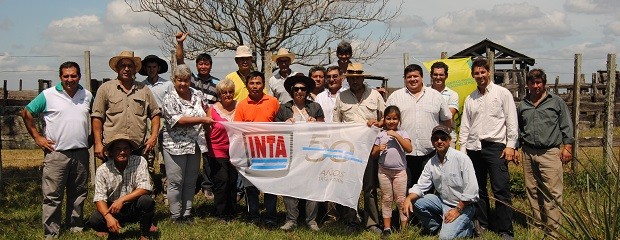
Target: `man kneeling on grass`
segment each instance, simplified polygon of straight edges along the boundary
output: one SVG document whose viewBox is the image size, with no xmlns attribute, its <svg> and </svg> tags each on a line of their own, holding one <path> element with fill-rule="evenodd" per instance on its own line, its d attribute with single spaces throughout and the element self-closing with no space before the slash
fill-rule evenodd
<svg viewBox="0 0 620 240">
<path fill-rule="evenodd" d="M 89 220 L 89 225 L 97 232 L 99 236 L 104 236 L 108 234 L 118 235 L 121 231 L 122 225 L 127 222 L 140 222 L 140 227 L 141 235 L 140 239 L 147 239 L 151 233 L 157 231 L 157 227 L 152 225 L 155 211 L 155 201 L 149 196 L 152 189 L 146 161 L 142 156 L 131 155 L 131 152 L 137 148 L 137 144 L 123 135 L 117 135 L 112 137 L 111 141 L 105 147 L 104 151 L 108 161 L 98 167 L 96 172 L 94 200 L 97 209 L 91 216 Z"/>
<path fill-rule="evenodd" d="M 426 234 L 439 234 L 439 239 L 449 239 L 469 237 L 473 235 L 473 219 L 475 211 L 475 207 L 472 203 L 478 200 L 478 187 L 472 162 L 467 155 L 450 147 L 451 137 L 450 138 L 451 129 L 443 125 L 439 125 L 432 129 L 431 141 L 436 151 L 435 155 L 427 162 L 417 183 L 409 190 L 409 194 L 403 204 L 403 212 L 408 218 L 411 211 L 419 218 Z M 435 186 L 436 194 L 423 194 Z"/>
</svg>

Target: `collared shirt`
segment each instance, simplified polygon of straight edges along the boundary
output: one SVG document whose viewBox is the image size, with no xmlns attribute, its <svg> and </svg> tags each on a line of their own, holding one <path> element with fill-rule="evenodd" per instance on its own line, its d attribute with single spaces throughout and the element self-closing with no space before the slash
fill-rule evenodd
<svg viewBox="0 0 620 240">
<path fill-rule="evenodd" d="M 211 105 L 218 101 L 219 101 L 218 94 L 216 88 L 216 84 L 220 81 L 217 77 L 210 76 L 207 78 L 200 78 L 197 74 L 192 74 L 192 78 L 190 80 L 190 87 L 202 91 L 205 102 Z"/>
<path fill-rule="evenodd" d="M 284 82 L 288 77 L 296 75 L 298 73 L 291 70 L 291 73 L 287 76 L 282 76 L 278 70 L 274 72 L 272 76 L 269 80 L 269 89 L 268 94 L 278 99 L 278 100 L 281 104 L 286 103 L 292 100 L 291 96 L 290 95 L 286 90 L 284 86 Z"/>
<path fill-rule="evenodd" d="M 294 117 L 295 115 L 299 115 L 299 111 L 296 106 L 294 106 L 293 100 L 288 102 L 280 105 L 280 107 L 276 115 L 275 122 L 283 122 L 289 119 Z M 320 118 L 324 118 L 324 115 L 321 106 L 317 103 L 306 99 L 305 103 L 305 107 L 307 114 L 300 118 L 295 120 L 297 121 L 307 121 L 307 119 L 305 120 L 303 118 L 313 117 L 314 119 Z"/>
<path fill-rule="evenodd" d="M 511 93 L 506 88 L 496 85 L 491 81 L 487 87 L 484 95 L 477 89 L 472 92 L 465 100 L 461 122 L 459 137 L 462 151 L 468 150 L 472 150 L 476 151 L 481 150 L 481 140 L 505 144 L 506 147 L 515 148 L 517 144 L 518 136 L 518 126 L 516 112 L 516 107 Z"/>
<path fill-rule="evenodd" d="M 149 191 L 152 191 L 152 187 L 150 177 L 148 173 L 146 160 L 142 156 L 131 155 L 128 160 L 126 167 L 122 173 L 117 169 L 113 160 L 110 160 L 102 164 L 97 168 L 95 178 L 95 190 L 93 202 L 103 201 L 111 203 L 123 196 L 129 194 L 139 188 Z"/>
<path fill-rule="evenodd" d="M 238 103 L 235 112 L 234 121 L 253 122 L 273 122 L 280 105 L 279 104 L 277 99 L 273 97 L 263 93 L 263 97 L 259 101 L 254 101 L 248 97 Z"/>
<path fill-rule="evenodd" d="M 406 155 L 417 156 L 423 156 L 431 153 L 434 149 L 430 140 L 433 128 L 443 121 L 450 120 L 452 116 L 448 106 L 439 92 L 429 87 L 422 87 L 422 93 L 418 98 L 405 87 L 392 93 L 388 99 L 386 105 L 393 105 L 399 107 L 401 114 L 401 124 L 400 129 L 407 131 L 411 139 L 414 150 Z"/>
<path fill-rule="evenodd" d="M 450 147 L 444 158 L 444 162 L 440 163 L 437 154 L 432 157 L 426 164 L 418 181 L 408 192 L 414 193 L 418 196 L 422 196 L 433 187 L 434 187 L 442 202 L 450 206 L 456 206 L 459 201 L 470 201 L 474 202 L 478 200 L 478 185 L 475 173 L 471 159 L 464 153 L 456 150 Z"/>
<path fill-rule="evenodd" d="M 97 91 L 92 109 L 92 113 L 91 117 L 99 117 L 103 122 L 103 138 L 104 144 L 107 144 L 107 137 L 119 134 L 125 134 L 132 141 L 140 145 L 143 143 L 146 135 L 146 127 L 147 119 L 151 119 L 161 113 L 155 98 L 149 88 L 140 82 L 134 82 L 132 88 L 127 92 L 124 91 L 118 79 L 115 79 L 102 84 Z"/>
<path fill-rule="evenodd" d="M 457 113 L 459 110 L 459 97 L 458 93 L 454 91 L 446 86 L 445 88 L 444 86 L 444 90 L 440 91 L 449 108 L 451 108 L 456 109 Z M 451 135 L 452 140 L 454 143 L 457 139 L 456 132 L 456 121 L 452 121 L 452 130 L 453 130 L 450 135 Z"/>
<path fill-rule="evenodd" d="M 45 122 L 45 138 L 54 142 L 54 147 L 56 151 L 67 150 L 82 148 L 88 148 L 89 122 L 90 106 L 93 100 L 93 95 L 79 84 L 78 89 L 72 98 L 64 90 L 60 82 L 54 87 L 48 88 L 42 92 L 25 107 L 35 117 L 42 114 Z"/>
<path fill-rule="evenodd" d="M 384 110 L 386 106 L 382 96 L 378 91 L 365 87 L 360 103 L 357 99 L 353 92 L 349 89 L 339 94 L 336 98 L 334 109 L 333 122 L 339 122 L 366 123 L 371 119 L 379 120 L 378 117 Z"/>
<path fill-rule="evenodd" d="M 331 94 L 331 92 L 327 89 L 317 95 L 315 102 L 319 103 L 322 107 L 325 118 L 325 122 L 333 122 L 333 115 L 335 103 L 337 97 L 343 90 L 341 87 L 337 92 L 336 94 Z"/>
<path fill-rule="evenodd" d="M 566 104 L 561 98 L 554 94 L 547 92 L 547 96 L 536 106 L 529 99 L 527 95 L 520 103 L 517 108 L 518 113 L 519 131 L 520 138 L 521 143 L 536 148 L 549 148 L 556 147 L 563 143 L 566 144 L 574 144 L 573 127 L 568 108 Z"/>
<path fill-rule="evenodd" d="M 207 146 L 203 124 L 185 125 L 176 124 L 181 117 L 205 117 L 206 114 L 203 108 L 205 104 L 203 101 L 203 93 L 190 87 L 191 96 L 190 101 L 180 98 L 176 90 L 170 92 L 164 99 L 163 116 L 165 120 L 162 136 L 162 147 L 172 155 L 195 154 L 195 146 L 197 143 L 202 153 L 207 151 Z"/>
<path fill-rule="evenodd" d="M 146 79 L 142 81 L 147 87 L 149 87 L 156 100 L 159 107 L 161 108 L 163 105 L 163 99 L 166 94 L 171 90 L 173 90 L 173 86 L 172 82 L 159 76 L 158 79 L 154 84 L 150 84 L 148 76 Z"/>
</svg>

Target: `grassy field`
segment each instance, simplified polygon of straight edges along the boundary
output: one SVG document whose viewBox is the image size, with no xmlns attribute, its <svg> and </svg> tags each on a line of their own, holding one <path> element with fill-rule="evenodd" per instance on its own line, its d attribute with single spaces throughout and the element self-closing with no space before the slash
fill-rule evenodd
<svg viewBox="0 0 620 240">
<path fill-rule="evenodd" d="M 41 207 L 40 172 L 39 168 L 43 155 L 40 150 L 2 150 L 4 188 L 0 200 L 0 239 L 40 239 L 43 235 L 41 220 Z M 339 223 L 326 226 L 320 225 L 322 231 L 312 232 L 303 227 L 290 232 L 265 229 L 246 222 L 240 217 L 228 223 L 219 221 L 211 215 L 213 208 L 212 202 L 206 201 L 200 193 L 195 196 L 194 208 L 197 220 L 195 225 L 175 225 L 170 222 L 167 208 L 162 202 L 161 196 L 158 196 L 158 202 L 156 218 L 160 230 L 156 237 L 163 239 L 379 239 L 379 235 L 366 231 L 350 232 L 344 231 L 345 227 Z M 539 230 L 528 226 L 525 214 L 529 212 L 529 207 L 526 201 L 523 183 L 522 168 L 510 165 L 512 188 L 514 196 L 513 205 L 516 210 L 514 221 L 516 239 L 540 239 L 544 236 Z M 420 236 L 418 227 L 410 227 L 402 231 L 392 234 L 391 239 L 435 239 L 434 237 Z M 60 239 L 99 239 L 91 229 L 81 233 L 69 233 L 64 230 L 61 234 Z M 137 238 L 139 234 L 138 224 L 132 224 L 123 229 L 122 238 Z M 601 159 L 601 149 L 584 149 L 583 153 L 594 159 Z M 92 186 L 85 208 L 86 218 L 95 210 L 92 201 Z M 281 198 L 278 204 L 280 225 L 284 220 L 284 207 Z M 571 198 L 579 197 L 568 188 L 565 202 L 571 202 Z M 481 239 L 500 239 L 492 233 L 486 233 Z M 243 212 L 245 204 L 242 200 L 238 208 L 239 212 Z"/>
</svg>

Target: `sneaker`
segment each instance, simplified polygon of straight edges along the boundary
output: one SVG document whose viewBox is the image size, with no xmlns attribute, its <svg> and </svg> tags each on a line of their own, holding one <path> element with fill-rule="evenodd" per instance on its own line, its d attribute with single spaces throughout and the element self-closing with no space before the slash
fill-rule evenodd
<svg viewBox="0 0 620 240">
<path fill-rule="evenodd" d="M 391 228 L 386 228 L 388 229 L 384 229 L 381 234 L 381 238 L 384 239 L 389 237 L 390 234 L 391 236 L 392 232 Z"/>
<path fill-rule="evenodd" d="M 206 200 L 208 201 L 212 201 L 214 199 L 214 195 L 212 191 L 210 190 L 203 190 L 204 195 Z"/>
<path fill-rule="evenodd" d="M 320 230 L 317 223 L 315 221 L 311 221 L 313 222 L 308 223 L 308 228 L 309 226 L 310 230 L 315 232 Z"/>
<path fill-rule="evenodd" d="M 289 231 L 298 226 L 297 225 L 294 221 L 286 221 L 286 222 L 282 227 L 281 225 L 280 229 L 285 231 Z"/>
</svg>

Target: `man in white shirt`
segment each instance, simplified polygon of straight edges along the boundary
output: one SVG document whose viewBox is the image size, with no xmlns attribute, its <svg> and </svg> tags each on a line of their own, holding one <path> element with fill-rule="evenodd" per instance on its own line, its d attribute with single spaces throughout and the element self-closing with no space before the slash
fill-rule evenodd
<svg viewBox="0 0 620 240">
<path fill-rule="evenodd" d="M 475 203 L 478 198 L 479 190 L 471 160 L 467 155 L 450 147 L 450 140 L 451 129 L 443 125 L 438 125 L 432 131 L 432 140 L 436 153 L 426 165 L 418 182 L 409 190 L 409 194 L 404 202 L 402 211 L 407 216 L 412 212 L 419 217 L 426 233 L 431 234 L 439 233 L 439 239 L 467 238 L 472 236 L 474 232 L 473 220 L 475 212 Z M 424 194 L 434 187 L 436 194 Z"/>
<path fill-rule="evenodd" d="M 284 48 L 280 48 L 276 54 L 272 56 L 272 60 L 276 63 L 279 69 L 275 71 L 267 84 L 269 88 L 268 94 L 278 99 L 279 103 L 283 104 L 288 102 L 292 100 L 291 96 L 286 90 L 284 86 L 284 82 L 288 76 L 292 76 L 298 74 L 290 69 L 291 62 L 295 59 L 295 55 Z"/>
<path fill-rule="evenodd" d="M 329 66 L 326 71 L 327 86 L 325 90 L 318 94 L 315 101 L 320 104 L 323 110 L 325 118 L 325 122 L 333 122 L 333 115 L 336 98 L 339 93 L 343 91 L 342 84 L 343 78 L 341 74 L 338 66 Z"/>
<path fill-rule="evenodd" d="M 407 162 L 407 170 L 408 176 L 407 187 L 411 188 L 418 179 L 428 159 L 435 155 L 435 152 L 430 139 L 431 135 L 431 130 L 436 126 L 441 124 L 451 128 L 451 122 L 452 116 L 447 104 L 440 93 L 428 87 L 424 87 L 423 82 L 423 72 L 421 66 L 415 64 L 411 64 L 404 69 L 404 87 L 391 94 L 386 103 L 387 106 L 393 105 L 398 107 L 401 112 L 401 129 L 407 131 L 413 145 L 413 152 L 406 154 Z"/>
<path fill-rule="evenodd" d="M 478 181 L 480 201 L 478 201 L 477 218 L 480 226 L 479 231 L 483 231 L 489 227 L 489 215 L 490 208 L 487 190 L 487 174 L 489 176 L 493 193 L 496 200 L 495 205 L 496 210 L 494 221 L 495 231 L 505 239 L 512 239 L 514 235 L 512 223 L 512 210 L 510 206 L 512 202 L 509 183 L 508 162 L 512 161 L 516 164 L 520 163 L 515 157 L 515 150 L 518 138 L 518 129 L 516 108 L 512 94 L 507 89 L 494 84 L 490 76 L 490 66 L 486 59 L 480 58 L 474 60 L 472 64 L 472 75 L 476 81 L 478 87 L 465 100 L 461 121 L 459 141 L 461 145 L 461 151 L 465 151 L 472 160 Z"/>
<path fill-rule="evenodd" d="M 446 81 L 448 77 L 448 66 L 443 62 L 439 61 L 431 64 L 431 87 L 441 93 L 448 106 L 452 115 L 452 128 L 451 137 L 452 141 L 450 145 L 455 146 L 456 138 L 456 117 L 459 110 L 459 97 L 458 93 L 446 86 Z"/>
</svg>

